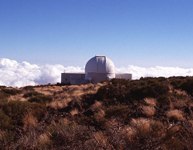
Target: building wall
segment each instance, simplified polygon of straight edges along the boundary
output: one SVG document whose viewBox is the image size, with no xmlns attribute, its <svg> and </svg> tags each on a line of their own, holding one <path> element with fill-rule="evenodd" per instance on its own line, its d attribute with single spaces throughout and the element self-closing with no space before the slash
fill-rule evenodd
<svg viewBox="0 0 193 150">
<path fill-rule="evenodd" d="M 87 81 L 94 83 L 99 83 L 97 82 L 105 81 L 115 78 L 115 74 L 111 73 L 113 74 L 109 73 L 110 74 L 104 73 L 87 73 L 85 77 Z"/>
<path fill-rule="evenodd" d="M 116 73 L 115 78 L 120 79 L 132 80 L 132 74 L 124 73 L 120 74 L 122 73 L 118 74 L 117 75 Z"/>
<path fill-rule="evenodd" d="M 119 79 L 133 80 L 132 79 L 132 74 L 125 73 L 121 74 L 113 74 L 97 73 L 90 73 L 86 74 L 82 73 L 62 73 L 61 76 L 61 83 L 64 84 L 81 84 L 90 82 L 93 83 L 97 83 L 103 81 L 107 81 L 114 78 Z"/>
<path fill-rule="evenodd" d="M 80 84 L 85 83 L 85 74 L 83 73 L 62 73 L 61 76 L 61 83 L 64 84 Z"/>
</svg>

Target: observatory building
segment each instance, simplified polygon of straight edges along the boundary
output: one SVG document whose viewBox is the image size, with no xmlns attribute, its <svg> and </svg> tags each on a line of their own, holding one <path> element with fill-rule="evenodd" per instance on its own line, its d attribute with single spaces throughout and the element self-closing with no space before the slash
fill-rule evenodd
<svg viewBox="0 0 193 150">
<path fill-rule="evenodd" d="M 61 76 L 61 83 L 64 84 L 74 84 L 93 83 L 97 83 L 103 81 L 107 81 L 115 78 L 120 79 L 125 79 L 130 80 L 132 79 L 132 75 L 127 73 L 121 74 L 116 74 L 115 72 L 115 68 L 114 64 L 110 59 L 105 56 L 96 56 L 92 58 L 86 63 L 85 69 L 85 73 L 62 73 Z"/>
</svg>

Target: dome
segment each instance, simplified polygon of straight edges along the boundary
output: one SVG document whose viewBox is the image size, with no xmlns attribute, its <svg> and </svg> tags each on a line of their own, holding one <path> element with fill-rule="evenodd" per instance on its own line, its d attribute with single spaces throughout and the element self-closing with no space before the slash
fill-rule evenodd
<svg viewBox="0 0 193 150">
<path fill-rule="evenodd" d="M 89 80 L 93 82 L 98 82 L 111 79 L 114 78 L 115 78 L 115 67 L 113 63 L 110 59 L 105 56 L 96 56 L 92 58 L 87 62 L 85 69 L 86 76 L 86 80 Z"/>
</svg>

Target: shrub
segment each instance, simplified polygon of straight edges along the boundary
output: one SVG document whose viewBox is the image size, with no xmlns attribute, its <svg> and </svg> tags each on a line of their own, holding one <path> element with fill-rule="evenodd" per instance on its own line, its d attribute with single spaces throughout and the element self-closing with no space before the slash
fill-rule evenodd
<svg viewBox="0 0 193 150">
<path fill-rule="evenodd" d="M 172 84 L 174 88 L 183 90 L 187 92 L 187 94 L 191 95 L 192 97 L 193 95 L 193 77 L 180 77 L 176 78 L 170 78 L 171 86 Z"/>
<path fill-rule="evenodd" d="M 172 120 L 177 121 L 183 121 L 184 119 L 184 115 L 182 111 L 175 109 L 177 110 L 171 110 L 166 113 L 167 117 Z"/>
<path fill-rule="evenodd" d="M 51 96 L 41 95 L 37 95 L 39 96 L 34 96 L 29 99 L 28 101 L 30 102 L 43 103 L 51 102 L 52 101 L 52 97 Z"/>
<path fill-rule="evenodd" d="M 16 95 L 21 93 L 22 91 L 18 89 L 12 88 L 6 88 L 2 89 L 2 91 L 3 92 L 9 95 Z"/>
<path fill-rule="evenodd" d="M 90 133 L 89 128 L 85 126 L 79 125 L 73 122 L 69 122 L 59 121 L 59 123 L 55 123 L 51 124 L 48 128 L 49 133 L 50 132 L 54 147 L 58 149 L 69 149 L 73 147 L 75 149 L 76 149 L 80 148 L 85 141 L 89 139 L 90 139 Z"/>
<path fill-rule="evenodd" d="M 188 79 L 183 83 L 181 84 L 180 88 L 185 91 L 190 95 L 193 96 L 193 77 L 192 79 Z"/>
<path fill-rule="evenodd" d="M 33 104 L 28 102 L 12 101 L 2 106 L 2 110 L 5 114 L 6 115 L 10 118 L 12 123 L 14 126 L 15 127 L 19 126 L 23 126 L 23 120 L 26 114 L 30 113 L 39 120 L 41 120 L 46 113 L 46 109 L 45 106 L 38 104 Z"/>
<path fill-rule="evenodd" d="M 101 87 L 98 91 L 96 95 L 96 99 L 98 99 L 104 101 L 106 105 L 120 103 L 124 103 L 133 102 L 136 100 L 141 100 L 147 97 L 158 98 L 164 95 L 167 96 L 169 92 L 169 89 L 167 80 L 164 78 L 157 78 L 159 79 L 151 78 L 144 78 L 140 80 L 127 81 L 129 80 L 117 80 L 115 79 L 111 81 L 108 85 Z"/>
<path fill-rule="evenodd" d="M 34 91 L 34 87 L 32 86 L 27 86 L 23 88 L 24 90 L 29 91 Z"/>
<path fill-rule="evenodd" d="M 38 148 L 41 149 L 50 149 L 50 145 L 52 144 L 52 141 L 51 141 L 49 133 L 45 133 L 41 134 L 38 138 Z"/>
<path fill-rule="evenodd" d="M 8 101 L 8 99 L 7 99 L 3 98 L 5 99 L 0 99 L 0 106 L 1 106 L 7 103 Z"/>
<path fill-rule="evenodd" d="M 38 122 L 36 117 L 33 117 L 35 116 L 30 113 L 29 113 L 25 114 L 25 115 L 23 119 L 24 129 L 27 129 L 32 127 L 36 127 L 37 126 L 37 122 Z"/>
<path fill-rule="evenodd" d="M 174 88 L 179 89 L 181 85 L 186 79 L 186 77 L 170 77 L 169 79 L 170 83 Z"/>
<path fill-rule="evenodd" d="M 1 121 L 0 125 L 0 129 L 6 130 L 4 129 L 10 129 L 11 127 L 11 123 L 12 125 L 11 121 L 12 121 L 10 117 L 5 114 L 1 109 L 0 112 L 0 121 Z"/>
<path fill-rule="evenodd" d="M 147 97 L 157 98 L 163 95 L 167 95 L 169 90 L 168 84 L 167 81 L 161 78 L 160 81 L 158 77 L 158 80 L 157 80 L 153 78 L 148 78 L 140 80 L 139 81 L 130 85 L 131 89 L 129 93 L 128 92 L 128 97 L 129 95 L 132 99 L 136 99 L 138 100 L 143 99 Z"/>
<path fill-rule="evenodd" d="M 116 105 L 112 106 L 111 105 L 108 109 L 107 107 L 105 114 L 106 114 L 105 117 L 108 118 L 116 118 L 125 120 L 128 119 L 128 115 L 130 111 L 129 110 L 128 106 L 124 105 Z"/>
<path fill-rule="evenodd" d="M 29 100 L 27 101 L 31 102 L 42 103 L 51 102 L 52 101 L 52 97 L 47 95 L 44 95 L 44 94 L 33 91 L 31 92 L 29 92 L 25 94 L 24 95 L 25 98 L 29 98 Z"/>
<path fill-rule="evenodd" d="M 44 95 L 35 91 L 31 91 L 26 93 L 22 96 L 26 98 L 27 98 L 35 96 L 39 96 Z"/>
<path fill-rule="evenodd" d="M 0 100 L 4 100 L 8 98 L 10 95 L 6 93 L 1 90 L 0 91 Z"/>
</svg>

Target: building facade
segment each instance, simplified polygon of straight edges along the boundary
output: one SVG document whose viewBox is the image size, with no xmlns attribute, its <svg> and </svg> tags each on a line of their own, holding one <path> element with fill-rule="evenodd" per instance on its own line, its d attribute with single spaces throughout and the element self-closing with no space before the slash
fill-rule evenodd
<svg viewBox="0 0 193 150">
<path fill-rule="evenodd" d="M 62 73 L 61 76 L 61 83 L 64 84 L 75 84 L 92 83 L 96 83 L 104 81 L 107 81 L 115 78 L 120 79 L 132 80 L 132 75 L 128 73 L 118 74 L 115 73 L 115 68 L 114 64 L 110 59 L 105 56 L 96 56 L 92 58 L 86 63 L 85 69 L 85 73 Z"/>
</svg>

